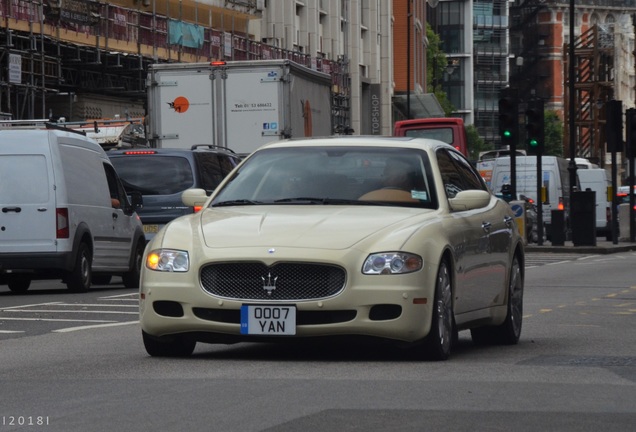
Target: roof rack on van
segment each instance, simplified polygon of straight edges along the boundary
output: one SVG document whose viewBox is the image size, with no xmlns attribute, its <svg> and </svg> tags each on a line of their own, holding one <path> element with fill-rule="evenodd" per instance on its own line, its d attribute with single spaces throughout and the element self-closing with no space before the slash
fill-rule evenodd
<svg viewBox="0 0 636 432">
<path fill-rule="evenodd" d="M 52 121 L 51 119 L 29 119 L 25 120 L 0 120 L 0 129 L 52 129 L 75 133 L 86 136 L 85 131 L 80 131 L 66 126 L 63 121 L 59 122 Z"/>
</svg>

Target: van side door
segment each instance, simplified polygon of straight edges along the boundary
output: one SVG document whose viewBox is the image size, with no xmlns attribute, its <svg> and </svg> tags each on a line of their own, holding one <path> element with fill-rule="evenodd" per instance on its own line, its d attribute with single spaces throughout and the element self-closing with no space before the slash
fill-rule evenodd
<svg viewBox="0 0 636 432">
<path fill-rule="evenodd" d="M 57 220 L 55 181 L 51 159 L 51 154 L 46 152 L 49 146 L 27 145 L 23 143 L 16 143 L 20 146 L 7 146 L 0 158 L 0 171 L 2 178 L 0 182 L 0 252 L 24 253 L 35 252 L 57 252 L 56 229 L 56 218 Z"/>
<path fill-rule="evenodd" d="M 108 210 L 110 214 L 109 231 L 108 235 L 101 244 L 99 255 L 94 257 L 93 268 L 94 271 L 124 271 L 128 270 L 133 245 L 135 237 L 135 231 L 140 225 L 137 216 L 128 199 L 124 189 L 112 165 L 108 163 L 104 162 L 103 167 L 107 179 L 110 196 L 110 202 L 111 208 Z"/>
</svg>

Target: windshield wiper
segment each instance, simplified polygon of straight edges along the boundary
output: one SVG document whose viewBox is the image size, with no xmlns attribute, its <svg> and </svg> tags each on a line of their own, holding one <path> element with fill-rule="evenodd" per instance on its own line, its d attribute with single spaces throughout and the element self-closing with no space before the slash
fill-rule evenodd
<svg viewBox="0 0 636 432">
<path fill-rule="evenodd" d="M 311 204 L 334 205 L 373 205 L 374 203 L 367 201 L 361 201 L 354 199 L 345 199 L 327 198 L 305 197 L 297 197 L 295 198 L 287 198 L 276 200 L 275 199 L 274 203 L 306 203 Z"/>
<path fill-rule="evenodd" d="M 305 202 L 311 204 L 321 204 L 325 200 L 324 198 L 308 197 L 296 197 L 294 198 L 287 198 L 274 200 L 274 203 L 290 203 Z"/>
<path fill-rule="evenodd" d="M 222 201 L 214 204 L 213 203 L 211 207 L 233 206 L 248 205 L 254 205 L 263 204 L 261 203 L 263 202 L 244 199 L 236 199 L 238 200 L 234 200 Z"/>
</svg>

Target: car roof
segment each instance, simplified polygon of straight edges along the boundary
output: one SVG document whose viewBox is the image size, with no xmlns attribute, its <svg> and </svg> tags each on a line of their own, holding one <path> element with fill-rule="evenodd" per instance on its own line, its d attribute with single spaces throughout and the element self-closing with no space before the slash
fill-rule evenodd
<svg viewBox="0 0 636 432">
<path fill-rule="evenodd" d="M 321 146 L 329 147 L 344 146 L 377 147 L 398 146 L 404 148 L 409 148 L 429 150 L 434 150 L 441 147 L 449 149 L 455 149 L 450 145 L 438 140 L 425 138 L 405 137 L 399 137 L 372 135 L 346 135 L 344 136 L 336 136 L 297 138 L 288 139 L 269 143 L 262 146 L 257 150 L 268 148 L 276 148 L 306 146 L 316 147 Z"/>
<path fill-rule="evenodd" d="M 190 154 L 198 152 L 219 153 L 230 155 L 239 156 L 229 148 L 205 144 L 197 144 L 199 145 L 194 145 L 190 148 L 166 148 L 134 147 L 123 149 L 114 149 L 107 152 L 108 155 L 121 155 L 126 153 L 137 152 L 151 154 Z"/>
</svg>

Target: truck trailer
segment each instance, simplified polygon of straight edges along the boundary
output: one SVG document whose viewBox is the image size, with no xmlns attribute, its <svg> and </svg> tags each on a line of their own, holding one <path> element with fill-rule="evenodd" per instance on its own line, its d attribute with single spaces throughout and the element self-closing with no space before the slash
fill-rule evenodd
<svg viewBox="0 0 636 432">
<path fill-rule="evenodd" d="M 254 60 L 201 63 L 154 64 L 150 66 L 147 78 L 148 113 L 146 134 L 151 147 L 190 148 L 194 145 L 205 144 L 228 148 L 239 154 L 248 154 L 263 144 L 287 138 L 331 135 L 333 130 L 331 107 L 331 75 L 310 69 L 289 60 Z"/>
</svg>

